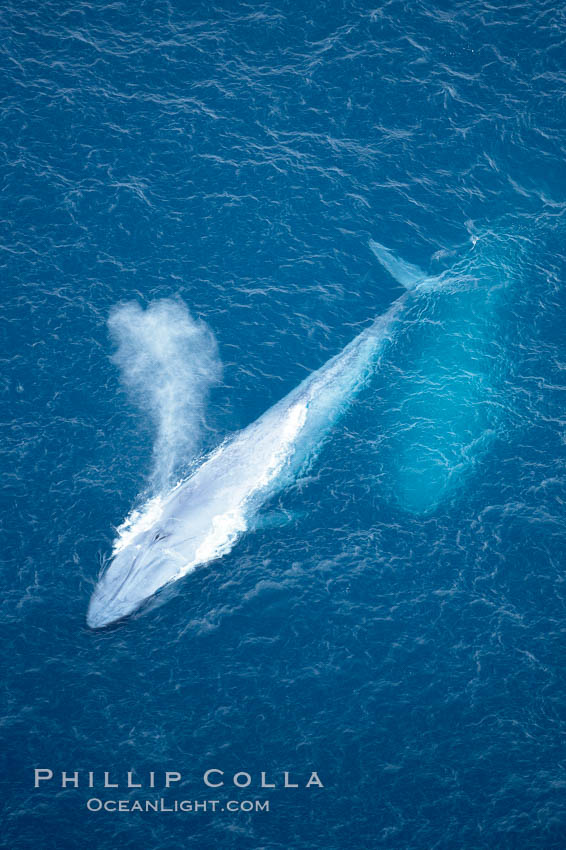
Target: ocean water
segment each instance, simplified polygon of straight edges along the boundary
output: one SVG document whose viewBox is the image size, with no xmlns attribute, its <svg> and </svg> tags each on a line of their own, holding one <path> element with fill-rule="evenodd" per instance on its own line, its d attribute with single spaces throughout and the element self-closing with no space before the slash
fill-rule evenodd
<svg viewBox="0 0 566 850">
<path fill-rule="evenodd" d="M 3 361 L 2 703 L 2 846 L 9 848 L 179 848 L 255 850 L 493 848 L 560 850 L 566 846 L 565 509 L 566 498 L 565 9 L 552 2 L 303 3 L 43 2 L 6 0 L 1 9 L 1 254 Z M 86 628 L 87 605 L 120 523 L 167 479 L 186 471 L 226 436 L 245 426 L 337 352 L 402 293 L 367 247 L 372 237 L 433 275 L 455 269 L 470 285 L 450 294 L 436 292 L 415 304 L 376 372 L 334 430 L 312 469 L 276 500 L 292 519 L 245 535 L 231 553 L 180 581 L 153 607 L 105 631 Z M 167 325 L 171 298 L 181 322 L 174 349 L 133 379 L 116 349 L 141 340 L 135 320 L 121 338 L 109 317 L 153 314 L 156 340 Z M 265 800 L 270 812 L 89 812 L 89 799 Z M 211 768 L 252 774 L 250 788 L 206 789 L 201 774 Z M 62 771 L 81 772 L 81 788 L 60 788 Z M 34 789 L 34 768 L 53 769 L 54 780 Z M 147 783 L 141 791 L 123 789 L 128 770 Z M 182 783 L 162 789 L 165 770 L 182 772 Z M 104 770 L 123 784 L 119 790 L 99 788 Z M 303 787 L 314 769 L 325 787 Z M 98 777 L 95 790 L 83 784 L 89 770 Z M 259 788 L 262 770 L 278 788 Z M 282 788 L 284 770 L 301 788 Z M 156 771 L 158 789 L 147 789 L 148 772 Z"/>
</svg>

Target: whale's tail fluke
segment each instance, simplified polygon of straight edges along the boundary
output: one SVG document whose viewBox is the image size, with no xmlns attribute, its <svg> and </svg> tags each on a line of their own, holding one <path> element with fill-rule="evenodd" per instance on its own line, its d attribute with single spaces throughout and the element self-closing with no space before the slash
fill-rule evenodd
<svg viewBox="0 0 566 850">
<path fill-rule="evenodd" d="M 389 249 L 372 239 L 369 239 L 369 247 L 383 267 L 388 271 L 395 280 L 408 290 L 413 289 L 418 285 L 429 278 L 427 274 L 417 266 L 405 261 L 397 256 Z"/>
</svg>

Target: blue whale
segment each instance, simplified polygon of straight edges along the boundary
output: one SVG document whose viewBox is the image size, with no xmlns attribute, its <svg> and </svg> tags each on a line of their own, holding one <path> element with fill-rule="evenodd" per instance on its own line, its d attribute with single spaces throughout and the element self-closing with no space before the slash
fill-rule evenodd
<svg viewBox="0 0 566 850">
<path fill-rule="evenodd" d="M 441 283 L 441 279 L 428 278 L 417 268 L 398 259 L 384 247 L 372 241 L 370 247 L 381 262 L 405 288 L 406 292 L 340 352 L 246 428 L 226 440 L 187 478 L 165 495 L 150 500 L 141 511 L 133 513 L 119 531 L 110 563 L 98 582 L 90 601 L 86 622 L 92 628 L 103 627 L 132 613 L 161 588 L 181 578 L 199 566 L 215 560 L 230 552 L 241 536 L 255 525 L 262 505 L 293 482 L 314 460 L 331 429 L 352 403 L 381 358 L 411 301 L 420 290 L 427 291 Z"/>
</svg>

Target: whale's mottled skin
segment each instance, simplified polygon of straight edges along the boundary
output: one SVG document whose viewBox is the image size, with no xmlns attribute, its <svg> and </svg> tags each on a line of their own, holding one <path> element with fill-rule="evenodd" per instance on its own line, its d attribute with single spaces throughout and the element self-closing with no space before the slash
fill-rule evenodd
<svg viewBox="0 0 566 850">
<path fill-rule="evenodd" d="M 92 628 L 100 628 L 129 615 L 161 588 L 195 569 L 228 553 L 253 522 L 262 504 L 293 481 L 316 455 L 333 425 L 352 402 L 382 354 L 412 294 L 407 292 L 335 356 L 250 425 L 220 445 L 189 478 L 179 484 L 163 500 L 155 500 L 115 548 L 112 560 L 99 582 L 90 601 L 86 623 Z M 370 247 L 383 265 L 409 290 L 433 283 L 420 270 L 401 261 L 381 245 L 371 241 Z"/>
</svg>

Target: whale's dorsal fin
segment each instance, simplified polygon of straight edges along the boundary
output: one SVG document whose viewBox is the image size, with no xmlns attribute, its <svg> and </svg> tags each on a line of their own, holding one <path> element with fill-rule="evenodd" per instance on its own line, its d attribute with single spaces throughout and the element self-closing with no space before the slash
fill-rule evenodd
<svg viewBox="0 0 566 850">
<path fill-rule="evenodd" d="M 388 271 L 395 280 L 407 289 L 412 289 L 430 277 L 417 266 L 406 261 L 398 257 L 389 249 L 374 240 L 369 239 L 369 247 L 383 267 Z"/>
</svg>

